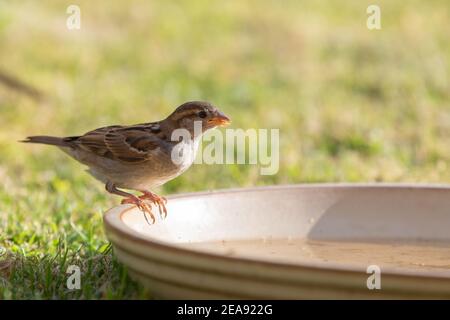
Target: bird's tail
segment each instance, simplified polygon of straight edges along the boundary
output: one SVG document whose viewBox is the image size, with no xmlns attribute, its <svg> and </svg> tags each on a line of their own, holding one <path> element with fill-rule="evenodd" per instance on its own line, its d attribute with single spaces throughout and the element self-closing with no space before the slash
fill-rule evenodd
<svg viewBox="0 0 450 320">
<path fill-rule="evenodd" d="M 34 143 L 52 145 L 63 147 L 69 147 L 72 145 L 71 142 L 73 139 L 72 137 L 66 138 L 50 136 L 30 136 L 23 140 L 19 142 L 30 143 Z"/>
</svg>

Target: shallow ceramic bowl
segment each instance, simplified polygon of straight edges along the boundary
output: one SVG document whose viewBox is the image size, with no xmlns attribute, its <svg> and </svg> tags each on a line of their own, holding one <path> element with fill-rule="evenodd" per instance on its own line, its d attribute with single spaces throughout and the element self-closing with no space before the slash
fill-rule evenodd
<svg viewBox="0 0 450 320">
<path fill-rule="evenodd" d="M 106 232 L 113 245 L 118 259 L 126 265 L 132 275 L 146 286 L 156 298 L 248 298 L 252 299 L 351 298 L 450 298 L 450 186 L 394 185 L 323 184 L 270 187 L 182 195 L 169 198 L 167 218 L 148 226 L 142 212 L 128 205 L 122 205 L 109 210 L 104 217 Z"/>
</svg>

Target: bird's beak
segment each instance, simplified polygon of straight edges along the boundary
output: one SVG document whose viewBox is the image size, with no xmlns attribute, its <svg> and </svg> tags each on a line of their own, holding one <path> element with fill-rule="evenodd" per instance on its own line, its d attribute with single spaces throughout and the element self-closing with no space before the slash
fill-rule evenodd
<svg viewBox="0 0 450 320">
<path fill-rule="evenodd" d="M 225 126 L 230 124 L 231 123 L 231 119 L 221 112 L 219 111 L 217 111 L 212 119 L 209 120 L 208 123 L 214 126 Z"/>
</svg>

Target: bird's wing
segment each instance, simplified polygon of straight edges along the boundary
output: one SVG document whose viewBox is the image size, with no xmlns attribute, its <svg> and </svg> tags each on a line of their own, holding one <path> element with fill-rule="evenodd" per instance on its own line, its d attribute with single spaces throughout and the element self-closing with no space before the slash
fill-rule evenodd
<svg viewBox="0 0 450 320">
<path fill-rule="evenodd" d="M 129 126 L 113 126 L 100 128 L 89 132 L 82 136 L 78 137 L 75 142 L 80 148 L 100 156 L 125 162 L 142 162 L 150 159 L 155 152 L 157 152 L 158 148 L 163 147 L 165 142 L 162 138 L 159 127 L 159 123 L 144 124 Z"/>
</svg>

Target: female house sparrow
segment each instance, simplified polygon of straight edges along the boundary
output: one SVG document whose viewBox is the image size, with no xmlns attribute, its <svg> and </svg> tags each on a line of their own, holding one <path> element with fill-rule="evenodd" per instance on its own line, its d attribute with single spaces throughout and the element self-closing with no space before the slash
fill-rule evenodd
<svg viewBox="0 0 450 320">
<path fill-rule="evenodd" d="M 230 123 L 230 119 L 208 102 L 192 101 L 183 104 L 164 120 L 157 122 L 139 124 L 127 126 L 116 125 L 99 128 L 80 136 L 63 137 L 43 136 L 31 136 L 22 142 L 47 144 L 56 146 L 78 161 L 88 166 L 88 172 L 97 179 L 103 182 L 108 192 L 125 197 L 121 203 L 134 204 L 145 213 L 149 214 L 154 224 L 155 218 L 145 199 L 158 206 L 160 214 L 168 215 L 165 205 L 166 199 L 147 190 L 159 186 L 178 176 L 190 167 L 193 162 L 201 136 L 207 130 Z M 178 129 L 184 129 L 187 134 L 188 141 L 172 140 L 172 134 Z M 117 188 L 134 190 L 144 193 L 139 197 Z M 177 154 L 182 154 L 182 161 L 173 161 L 173 150 Z M 201 131 L 194 130 L 196 124 L 201 126 Z"/>
</svg>

